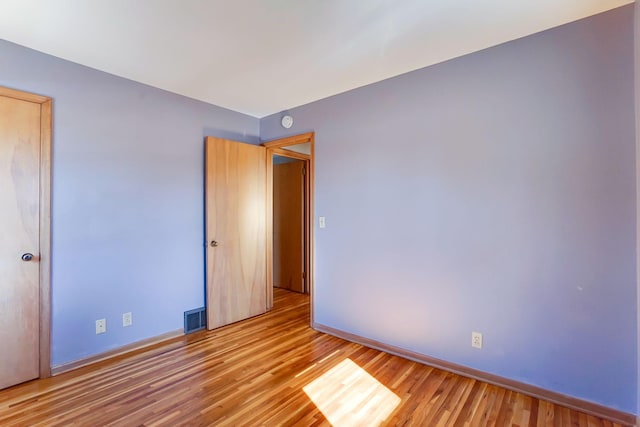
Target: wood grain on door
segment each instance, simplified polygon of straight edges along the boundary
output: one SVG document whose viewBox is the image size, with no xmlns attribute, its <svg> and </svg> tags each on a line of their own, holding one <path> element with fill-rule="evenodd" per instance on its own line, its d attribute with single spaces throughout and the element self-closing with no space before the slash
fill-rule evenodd
<svg viewBox="0 0 640 427">
<path fill-rule="evenodd" d="M 40 300 L 39 275 L 39 210 L 41 104 L 0 95 L 0 234 L 2 241 L 0 245 L 0 341 L 4 348 L 0 353 L 0 388 L 4 388 L 39 377 Z"/>
<path fill-rule="evenodd" d="M 208 136 L 206 143 L 206 207 L 207 269 L 206 275 L 207 291 L 207 329 L 212 329 L 267 312 L 266 311 L 266 149 L 262 147 Z"/>
</svg>

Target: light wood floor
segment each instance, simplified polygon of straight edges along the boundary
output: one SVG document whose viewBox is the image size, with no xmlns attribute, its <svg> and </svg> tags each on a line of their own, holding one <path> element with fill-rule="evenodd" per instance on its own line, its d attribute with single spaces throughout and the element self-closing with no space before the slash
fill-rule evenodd
<svg viewBox="0 0 640 427">
<path fill-rule="evenodd" d="M 214 331 L 193 334 L 130 356 L 99 363 L 48 379 L 33 381 L 0 392 L 0 425 L 93 426 L 221 425 L 254 426 L 264 425 L 337 426 L 411 425 L 418 426 L 618 426 L 613 423 L 497 387 L 432 368 L 314 331 L 308 327 L 308 299 L 301 295 L 276 289 L 275 308 L 271 313 Z"/>
</svg>

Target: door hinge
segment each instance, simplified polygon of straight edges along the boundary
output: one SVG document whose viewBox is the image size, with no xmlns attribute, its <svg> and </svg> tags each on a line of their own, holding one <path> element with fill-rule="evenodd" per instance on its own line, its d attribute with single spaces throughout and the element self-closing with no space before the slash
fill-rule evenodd
<svg viewBox="0 0 640 427">
<path fill-rule="evenodd" d="M 306 175 L 306 167 L 303 167 L 302 171 L 302 175 Z"/>
<path fill-rule="evenodd" d="M 306 272 L 303 272 L 302 275 L 303 280 L 306 279 Z"/>
</svg>

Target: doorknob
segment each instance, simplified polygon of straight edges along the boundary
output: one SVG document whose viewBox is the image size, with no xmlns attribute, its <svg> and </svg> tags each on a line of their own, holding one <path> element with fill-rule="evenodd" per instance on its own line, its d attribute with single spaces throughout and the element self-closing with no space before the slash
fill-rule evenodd
<svg viewBox="0 0 640 427">
<path fill-rule="evenodd" d="M 23 261 L 27 262 L 32 260 L 34 256 L 30 253 L 24 253 L 21 258 Z"/>
<path fill-rule="evenodd" d="M 218 246 L 218 242 L 214 240 L 212 240 L 210 244 L 212 248 L 213 247 L 217 247 Z"/>
</svg>

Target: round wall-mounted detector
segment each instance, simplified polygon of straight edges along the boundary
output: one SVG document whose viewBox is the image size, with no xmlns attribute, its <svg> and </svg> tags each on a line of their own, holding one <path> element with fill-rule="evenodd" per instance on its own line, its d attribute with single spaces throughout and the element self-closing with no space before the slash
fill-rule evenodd
<svg viewBox="0 0 640 427">
<path fill-rule="evenodd" d="M 288 115 L 284 115 L 281 120 L 281 125 L 285 128 L 287 129 L 291 128 L 293 124 L 293 120 L 292 116 Z"/>
</svg>

